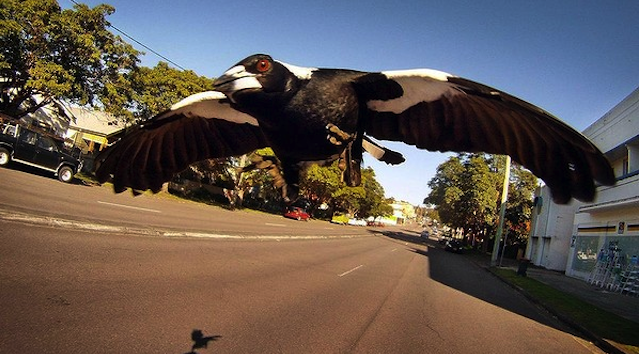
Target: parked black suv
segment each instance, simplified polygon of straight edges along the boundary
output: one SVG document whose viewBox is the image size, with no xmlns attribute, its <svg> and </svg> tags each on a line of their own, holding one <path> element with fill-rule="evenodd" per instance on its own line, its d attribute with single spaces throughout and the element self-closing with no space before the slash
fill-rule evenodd
<svg viewBox="0 0 639 354">
<path fill-rule="evenodd" d="M 60 181 L 68 183 L 72 181 L 75 175 L 82 167 L 83 162 L 66 151 L 62 142 L 51 137 L 25 128 L 19 125 L 7 125 L 2 128 L 0 136 L 0 166 L 6 166 L 12 161 L 23 164 L 40 168 L 54 173 Z"/>
</svg>

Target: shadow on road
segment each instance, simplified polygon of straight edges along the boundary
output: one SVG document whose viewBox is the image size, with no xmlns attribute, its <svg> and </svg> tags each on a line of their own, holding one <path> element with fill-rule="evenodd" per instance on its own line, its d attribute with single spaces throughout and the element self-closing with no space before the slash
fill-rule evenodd
<svg viewBox="0 0 639 354">
<path fill-rule="evenodd" d="M 202 330 L 196 329 L 191 332 L 191 337 L 193 344 L 190 352 L 184 354 L 198 354 L 195 349 L 200 349 L 208 347 L 209 342 L 217 340 L 223 336 L 218 335 L 204 336 Z"/>
<path fill-rule="evenodd" d="M 413 232 L 407 233 L 403 231 L 375 231 L 375 233 L 383 235 L 392 239 L 414 244 L 413 252 L 428 258 L 430 277 L 433 280 L 471 296 L 506 310 L 512 312 L 561 331 L 567 332 L 573 335 L 583 337 L 583 335 L 565 325 L 523 297 L 518 295 L 515 290 L 505 287 L 502 281 L 491 275 L 482 268 L 463 255 L 447 252 L 435 241 L 421 238 Z"/>
</svg>

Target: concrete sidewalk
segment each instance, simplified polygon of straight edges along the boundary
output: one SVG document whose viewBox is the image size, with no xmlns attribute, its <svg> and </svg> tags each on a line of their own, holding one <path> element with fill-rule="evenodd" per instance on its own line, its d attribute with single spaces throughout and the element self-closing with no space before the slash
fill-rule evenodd
<svg viewBox="0 0 639 354">
<path fill-rule="evenodd" d="M 620 294 L 608 291 L 604 289 L 590 284 L 586 281 L 569 277 L 561 272 L 548 270 L 533 266 L 529 266 L 526 273 L 529 278 L 536 280 L 549 286 L 561 292 L 571 295 L 600 309 L 612 313 L 639 324 L 639 297 Z M 624 347 L 619 344 L 601 337 L 599 334 L 591 331 L 580 324 L 549 307 L 544 306 L 549 311 L 570 326 L 578 330 L 588 337 L 599 347 L 607 353 L 614 353 L 625 354 L 636 351 L 627 351 Z M 519 262 L 512 260 L 504 260 L 503 266 L 499 268 L 517 271 L 519 266 Z M 485 257 L 480 261 L 475 263 L 479 266 L 484 267 L 489 271 L 490 263 Z M 533 301 L 535 301 L 535 297 L 528 297 Z M 528 294 L 524 290 L 523 294 Z"/>
<path fill-rule="evenodd" d="M 610 292 L 604 289 L 590 284 L 586 281 L 569 277 L 560 272 L 543 269 L 535 267 L 529 267 L 527 271 L 527 275 L 532 278 L 563 292 L 570 294 L 602 309 L 633 321 L 639 324 L 639 297 Z"/>
<path fill-rule="evenodd" d="M 563 272 L 549 270 L 530 265 L 527 270 L 527 275 L 532 278 L 550 286 L 558 290 L 569 294 L 600 308 L 635 322 L 639 324 L 639 297 L 607 291 L 607 290 L 590 284 L 586 281 L 566 276 Z M 486 268 L 490 268 L 490 258 L 485 255 L 473 255 L 472 260 L 478 265 Z M 511 259 L 503 259 L 502 268 L 508 268 L 517 271 L 519 265 L 518 261 Z"/>
<path fill-rule="evenodd" d="M 572 295 L 578 298 L 602 309 L 635 322 L 639 324 L 639 297 L 612 292 L 600 287 L 589 284 L 587 281 L 567 276 L 562 272 L 545 269 L 530 265 L 526 273 L 529 277 L 539 281 L 565 293 Z M 520 263 L 513 259 L 503 259 L 502 268 L 507 268 L 517 271 Z M 490 265 L 490 259 L 484 255 L 479 257 L 473 257 L 475 262 L 480 266 L 488 268 Z"/>
</svg>

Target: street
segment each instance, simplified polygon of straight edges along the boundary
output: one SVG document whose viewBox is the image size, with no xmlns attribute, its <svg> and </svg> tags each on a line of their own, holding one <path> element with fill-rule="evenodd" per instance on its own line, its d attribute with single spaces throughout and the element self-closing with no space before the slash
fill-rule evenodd
<svg viewBox="0 0 639 354">
<path fill-rule="evenodd" d="M 10 169 L 0 169 L 0 211 L 0 353 L 457 353 L 587 353 L 600 352 L 520 294 L 461 255 L 444 252 L 437 244 L 420 241 L 416 229 L 400 227 L 374 229 L 333 225 L 322 221 L 298 222 L 273 215 L 244 211 L 232 211 L 173 199 L 148 196 L 115 195 L 107 188 L 63 184 L 52 178 Z M 83 225 L 109 225 L 114 230 L 75 228 L 73 223 L 39 222 L 45 220 L 73 220 Z M 200 330 L 203 336 L 196 344 L 191 337 L 193 330 Z M 12 215 L 33 215 L 36 223 Z M 179 230 L 207 237 L 184 237 Z"/>
</svg>

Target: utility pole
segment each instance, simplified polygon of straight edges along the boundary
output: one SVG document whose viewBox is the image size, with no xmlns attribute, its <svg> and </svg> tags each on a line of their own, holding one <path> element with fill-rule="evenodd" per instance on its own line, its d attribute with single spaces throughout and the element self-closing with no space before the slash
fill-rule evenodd
<svg viewBox="0 0 639 354">
<path fill-rule="evenodd" d="M 510 156 L 506 155 L 506 159 L 504 171 L 504 179 L 501 200 L 498 229 L 495 238 L 491 259 L 491 266 L 496 266 L 499 250 L 499 246 L 501 238 L 503 233 L 504 221 L 506 207 L 508 195 L 509 188 L 510 172 L 510 168 L 511 160 Z"/>
</svg>

